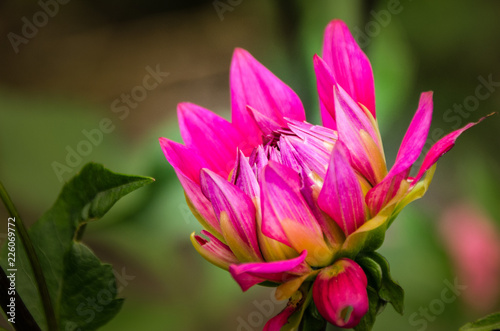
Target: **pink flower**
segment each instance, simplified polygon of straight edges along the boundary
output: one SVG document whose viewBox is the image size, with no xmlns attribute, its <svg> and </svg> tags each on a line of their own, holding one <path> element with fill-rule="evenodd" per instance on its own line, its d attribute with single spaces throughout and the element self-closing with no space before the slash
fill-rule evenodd
<svg viewBox="0 0 500 331">
<path fill-rule="evenodd" d="M 488 313 L 499 303 L 500 287 L 500 233 L 494 222 L 479 209 L 463 203 L 448 209 L 444 214 L 439 225 L 439 230 L 445 246 L 455 267 L 460 282 L 467 287 L 463 293 L 463 300 L 473 309 L 481 313 Z"/>
<path fill-rule="evenodd" d="M 193 233 L 191 239 L 194 246 L 203 257 L 217 266 L 228 270 L 244 291 L 256 284 L 270 282 L 278 285 L 277 298 L 290 299 L 290 305 L 267 325 L 267 330 L 278 330 L 292 314 L 306 307 L 303 296 L 294 299 L 294 293 L 307 294 L 316 276 L 315 289 L 328 288 L 327 294 L 314 294 L 314 301 L 324 318 L 339 326 L 355 326 L 367 310 L 366 276 L 354 261 L 360 252 L 374 251 L 381 245 L 388 226 L 406 204 L 422 196 L 430 183 L 436 161 L 453 146 L 456 139 L 461 133 L 477 123 L 471 123 L 439 140 L 430 150 L 414 179 L 409 177 L 410 169 L 419 156 L 426 140 L 432 113 L 432 92 L 423 93 L 416 113 L 403 140 L 394 165 L 388 171 L 376 118 L 373 76 L 369 60 L 358 46 L 344 23 L 335 19 L 326 28 L 323 47 L 323 57 L 314 56 L 323 127 L 306 123 L 304 109 L 298 95 L 243 49 L 236 49 L 231 63 L 230 78 L 232 121 L 228 121 L 206 109 L 190 103 L 179 103 L 178 110 L 180 130 L 185 146 L 161 137 L 160 143 L 167 159 L 174 168 L 185 191 L 187 203 L 205 229 L 200 236 Z M 345 271 L 332 275 L 337 266 Z M 345 307 L 351 309 L 348 316 L 342 312 Z M 350 282 L 353 274 L 361 280 Z M 329 296 L 336 303 L 326 302 Z M 338 260 L 338 256 L 350 258 Z"/>
</svg>

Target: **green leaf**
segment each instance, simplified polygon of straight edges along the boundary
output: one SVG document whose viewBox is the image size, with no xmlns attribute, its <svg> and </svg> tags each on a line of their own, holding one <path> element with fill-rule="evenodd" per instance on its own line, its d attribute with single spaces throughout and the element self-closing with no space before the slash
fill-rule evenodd
<svg viewBox="0 0 500 331">
<path fill-rule="evenodd" d="M 460 331 L 487 331 L 500 330 L 500 312 L 498 312 L 484 317 L 474 322 L 468 323 L 460 328 Z"/>
<path fill-rule="evenodd" d="M 91 163 L 83 168 L 81 172 L 65 185 L 54 205 L 30 228 L 28 232 L 40 262 L 56 315 L 59 330 L 94 330 L 108 322 L 121 308 L 122 300 L 117 298 L 117 285 L 111 265 L 101 263 L 88 247 L 79 242 L 87 223 L 101 218 L 120 198 L 137 189 L 154 181 L 152 178 L 117 174 L 111 172 L 100 165 Z M 47 330 L 47 324 L 43 312 L 42 304 L 30 265 L 25 251 L 20 242 L 16 243 L 16 285 L 18 293 L 35 320 L 42 330 Z M 0 261 L 1 267 L 7 270 L 6 247 L 5 245 Z"/>
<path fill-rule="evenodd" d="M 371 259 L 379 265 L 382 271 L 382 279 L 380 288 L 378 292 L 380 298 L 385 301 L 390 302 L 393 307 L 399 314 L 403 315 L 404 311 L 404 291 L 399 284 L 392 279 L 390 272 L 388 261 L 381 255 L 375 252 L 366 255 L 366 257 Z"/>
</svg>

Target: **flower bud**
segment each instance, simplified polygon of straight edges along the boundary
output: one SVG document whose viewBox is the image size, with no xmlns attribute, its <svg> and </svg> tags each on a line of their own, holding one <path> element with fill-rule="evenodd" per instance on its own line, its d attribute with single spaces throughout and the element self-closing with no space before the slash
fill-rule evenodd
<svg viewBox="0 0 500 331">
<path fill-rule="evenodd" d="M 355 262 L 347 258 L 343 258 L 338 260 L 332 265 L 320 271 L 313 285 L 313 299 L 320 314 L 329 322 L 339 327 L 346 328 L 351 328 L 357 325 L 368 310 L 369 304 L 367 293 L 367 279 L 361 267 Z"/>
</svg>

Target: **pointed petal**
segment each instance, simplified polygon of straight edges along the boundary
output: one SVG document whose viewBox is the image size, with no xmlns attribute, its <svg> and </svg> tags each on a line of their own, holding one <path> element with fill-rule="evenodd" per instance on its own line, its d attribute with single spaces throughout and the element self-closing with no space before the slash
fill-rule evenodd
<svg viewBox="0 0 500 331">
<path fill-rule="evenodd" d="M 345 89 L 353 99 L 368 108 L 375 118 L 375 99 L 373 74 L 370 62 L 354 39 L 345 23 L 339 20 L 332 20 L 325 29 L 322 57 L 332 70 L 336 82 Z"/>
<path fill-rule="evenodd" d="M 314 65 L 314 69 L 316 74 L 317 84 L 318 93 L 321 107 L 321 114 L 323 126 L 328 127 L 326 128 L 336 129 L 335 116 L 335 108 L 333 94 L 333 88 L 335 84 L 335 81 L 333 73 L 331 69 L 322 58 L 315 54 L 313 60 Z"/>
<path fill-rule="evenodd" d="M 300 100 L 293 90 L 280 80 L 246 51 L 238 48 L 234 52 L 230 72 L 231 103 L 232 105 L 232 121 L 240 131 L 257 145 L 260 141 L 260 131 L 252 119 L 246 108 L 248 106 L 255 108 L 264 115 L 280 125 L 285 124 L 283 117 L 289 117 L 301 121 L 305 120 L 305 114 L 304 109 Z"/>
<path fill-rule="evenodd" d="M 431 122 L 433 105 L 432 100 L 432 92 L 424 92 L 421 96 L 418 108 L 406 133 L 401 145 L 394 165 L 385 178 L 368 192 L 366 196 L 366 201 L 372 215 L 376 215 L 397 193 L 402 181 L 407 178 L 413 164 L 418 158 L 426 141 Z"/>
<path fill-rule="evenodd" d="M 207 163 L 196 153 L 196 151 L 179 143 L 170 140 L 165 138 L 160 138 L 159 141 L 161 147 L 167 160 L 173 167 L 176 173 L 180 173 L 191 180 L 196 184 L 200 184 L 199 175 L 201 168 L 207 167 Z"/>
<path fill-rule="evenodd" d="M 266 154 L 262 145 L 259 145 L 252 153 L 249 158 L 249 163 L 255 171 L 257 178 L 260 173 L 261 169 L 263 169 L 268 163 L 268 158 Z"/>
<path fill-rule="evenodd" d="M 198 252 L 207 260 L 213 264 L 223 269 L 228 270 L 230 265 L 240 262 L 232 252 L 230 248 L 219 240 L 213 235 L 209 231 L 202 230 L 201 233 L 210 239 L 209 240 L 197 235 L 193 232 L 190 237 L 193 245 Z"/>
<path fill-rule="evenodd" d="M 422 164 L 413 182 L 413 183 L 417 183 L 428 169 L 439 160 L 439 158 L 449 151 L 455 144 L 456 139 L 465 131 L 474 126 L 493 114 L 483 117 L 476 122 L 472 122 L 468 124 L 462 128 L 452 132 L 447 135 L 435 143 L 430 149 L 426 155 Z"/>
<path fill-rule="evenodd" d="M 381 150 L 381 146 L 378 145 L 378 138 L 377 129 L 373 127 L 370 120 L 360 106 L 356 104 L 353 100 L 339 85 L 334 87 L 334 92 L 336 119 L 339 139 L 343 141 L 350 153 L 352 166 L 368 180 L 373 185 L 382 180 L 386 173 L 385 164 Z"/>
<path fill-rule="evenodd" d="M 332 256 L 325 242 L 321 228 L 315 219 L 305 200 L 300 191 L 302 185 L 301 180 L 298 174 L 290 168 L 271 161 L 264 169 L 261 180 L 262 226 L 263 234 L 284 244 L 294 248 L 298 251 L 313 247 L 314 249 L 308 258 L 308 263 L 318 266 L 328 262 Z"/>
<path fill-rule="evenodd" d="M 332 153 L 328 170 L 323 187 L 318 198 L 318 203 L 321 209 L 327 213 L 342 229 L 347 236 L 353 232 L 365 222 L 366 217 L 365 212 L 364 201 L 361 187 L 355 173 L 349 164 L 346 157 L 348 152 L 344 144 L 340 141 L 338 141 Z"/>
<path fill-rule="evenodd" d="M 282 137 L 282 140 L 293 146 L 297 153 L 297 159 L 300 165 L 306 165 L 309 169 L 315 172 L 319 177 L 324 178 L 327 169 L 327 165 L 330 157 L 331 151 L 325 145 L 322 141 L 310 137 L 307 140 L 303 140 L 297 137 L 289 136 L 291 137 Z"/>
<path fill-rule="evenodd" d="M 297 172 L 301 172 L 301 168 L 297 160 L 298 156 L 297 152 L 294 147 L 290 144 L 289 140 L 283 134 L 277 144 L 280 150 L 282 157 L 282 164 L 292 169 Z"/>
<path fill-rule="evenodd" d="M 319 273 L 313 285 L 313 299 L 320 314 L 329 322 L 339 327 L 348 329 L 356 326 L 368 310 L 369 306 L 367 291 L 367 279 L 365 274 L 361 267 L 355 262 L 347 258 L 341 258 L 335 262 L 332 266 L 322 269 Z"/>
<path fill-rule="evenodd" d="M 299 137 L 305 140 L 311 137 L 315 138 L 322 141 L 326 145 L 331 145 L 330 151 L 333 147 L 333 146 L 338 139 L 337 131 L 321 126 L 313 125 L 307 122 L 301 122 L 289 119 L 287 119 L 289 129 Z"/>
<path fill-rule="evenodd" d="M 280 313 L 269 320 L 265 325 L 263 329 L 263 331 L 280 331 L 284 325 L 288 323 L 288 320 L 291 315 L 297 311 L 300 307 L 298 307 L 294 305 L 287 305 Z"/>
<path fill-rule="evenodd" d="M 282 126 L 271 118 L 263 114 L 254 108 L 250 106 L 247 106 L 247 110 L 250 114 L 255 123 L 259 128 L 263 135 L 266 136 L 271 135 L 274 131 L 278 130 L 283 127 Z"/>
<path fill-rule="evenodd" d="M 286 306 L 280 313 L 269 320 L 264 327 L 262 331 L 279 331 L 288 323 L 288 319 L 296 312 L 300 315 L 300 311 L 304 309 L 307 300 L 305 294 L 301 291 L 297 291 L 291 296 Z M 298 325 L 300 321 L 298 321 L 297 324 Z"/>
<path fill-rule="evenodd" d="M 206 162 L 208 168 L 226 178 L 235 163 L 237 147 L 244 141 L 242 134 L 229 122 L 209 110 L 191 103 L 180 103 L 178 106 L 178 112 L 180 131 L 185 144 L 202 157 Z"/>
<path fill-rule="evenodd" d="M 398 166 L 401 164 L 410 166 L 417 160 L 426 141 L 432 118 L 433 104 L 432 98 L 433 94 L 432 92 L 425 92 L 421 94 L 418 108 L 404 137 L 397 155 L 395 165 L 393 168 Z"/>
<path fill-rule="evenodd" d="M 343 231 L 332 218 L 329 217 L 319 206 L 318 198 L 320 193 L 323 182 L 318 180 L 315 174 L 311 172 L 307 173 L 303 167 L 302 177 L 304 182 L 301 192 L 315 217 L 321 227 L 329 246 L 336 250 L 345 241 L 345 235 Z"/>
<path fill-rule="evenodd" d="M 193 213 L 204 227 L 209 230 L 220 238 L 221 229 L 218 221 L 214 213 L 212 205 L 201 192 L 199 175 L 201 168 L 206 166 L 204 161 L 191 149 L 178 143 L 169 140 L 165 138 L 160 138 L 160 144 L 167 160 L 173 166 L 181 184 L 185 191 L 188 204 Z"/>
<path fill-rule="evenodd" d="M 400 188 L 403 181 L 405 181 L 409 174 L 411 168 L 402 169 L 399 173 L 392 173 L 388 174 L 384 180 L 368 191 L 365 198 L 366 203 L 369 209 L 371 215 L 374 216 L 378 214 L 388 202 L 392 200 L 399 191 Z"/>
<path fill-rule="evenodd" d="M 222 177 L 207 169 L 203 169 L 200 176 L 201 180 L 202 191 L 212 203 L 215 212 L 221 224 L 222 232 L 226 241 L 231 249 L 240 261 L 260 261 L 262 258 L 257 240 L 256 223 L 256 212 L 255 207 L 252 201 L 245 193 Z"/>
<path fill-rule="evenodd" d="M 238 154 L 237 159 L 232 178 L 232 183 L 237 187 L 243 191 L 247 195 L 253 199 L 260 196 L 260 188 L 258 184 L 256 176 L 250 165 L 248 158 L 244 156 L 243 152 L 239 150 Z"/>
<path fill-rule="evenodd" d="M 303 251 L 298 257 L 288 260 L 271 262 L 253 263 L 245 263 L 237 265 L 231 265 L 229 268 L 231 275 L 240 286 L 243 291 L 247 290 L 251 287 L 259 283 L 266 281 L 272 281 L 280 284 L 289 280 L 310 272 L 311 270 L 304 262 L 307 255 L 307 251 Z"/>
</svg>

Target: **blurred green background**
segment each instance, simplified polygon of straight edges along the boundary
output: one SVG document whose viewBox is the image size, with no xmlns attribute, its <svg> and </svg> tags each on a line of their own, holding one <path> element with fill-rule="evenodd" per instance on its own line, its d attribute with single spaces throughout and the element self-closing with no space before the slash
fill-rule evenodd
<svg viewBox="0 0 500 331">
<path fill-rule="evenodd" d="M 312 56 L 320 52 L 324 26 L 335 17 L 345 21 L 368 55 L 374 69 L 378 119 L 389 164 L 393 161 L 422 91 L 434 90 L 433 140 L 500 108 L 500 2 L 483 0 L 471 2 L 418 0 L 384 1 L 329 0 L 307 1 L 220 0 L 72 1 L 47 9 L 54 14 L 33 31 L 22 27 L 44 8 L 35 1 L 5 0 L 0 7 L 0 83 L 0 176 L 28 225 L 34 222 L 53 203 L 62 185 L 88 161 L 100 162 L 113 171 L 155 177 L 157 182 L 122 199 L 103 220 L 89 226 L 84 240 L 102 260 L 113 264 L 126 301 L 120 314 L 102 330 L 260 330 L 264 323 L 257 307 L 270 300 L 270 288 L 254 288 L 243 294 L 229 274 L 209 264 L 190 246 L 189 233 L 202 229 L 186 207 L 183 192 L 171 166 L 166 161 L 156 139 L 161 136 L 181 141 L 176 122 L 176 104 L 184 100 L 197 103 L 229 118 L 229 65 L 234 47 L 244 47 L 298 93 L 305 105 L 310 123 L 320 123 Z M 390 261 L 393 275 L 406 291 L 406 315 L 398 316 L 390 306 L 379 317 L 374 330 L 451 330 L 500 308 L 499 286 L 490 285 L 494 298 L 486 307 L 478 308 L 484 297 L 459 293 L 451 303 L 437 304 L 447 283 L 462 275 L 438 228 L 444 213 L 465 203 L 473 206 L 494 224 L 493 232 L 498 235 L 500 212 L 500 121 L 496 115 L 464 134 L 453 151 L 442 159 L 428 194 L 404 210 L 388 233 L 382 252 Z M 65 163 L 69 150 L 75 150 L 86 137 L 82 132 L 97 129 L 102 118 L 109 118 L 114 126 L 89 152 L 57 176 L 53 162 Z M 158 78 L 159 84 L 125 109 L 122 94 L 137 93 L 150 69 L 168 73 Z M 481 101 L 475 94 L 484 79 L 494 82 L 482 89 Z M 6 229 L 6 212 L 0 208 L 0 229 Z M 282 308 L 272 304 L 273 315 Z M 431 309 L 426 318 L 421 309 Z M 5 239 L 5 230 L 1 230 L 0 241 Z M 8 327 L 3 319 L 0 326 Z"/>
</svg>

